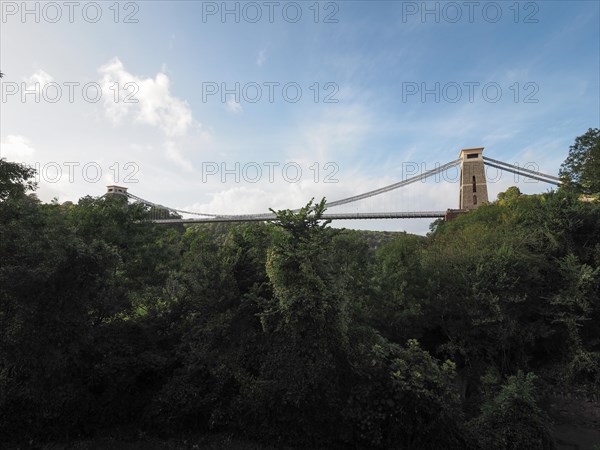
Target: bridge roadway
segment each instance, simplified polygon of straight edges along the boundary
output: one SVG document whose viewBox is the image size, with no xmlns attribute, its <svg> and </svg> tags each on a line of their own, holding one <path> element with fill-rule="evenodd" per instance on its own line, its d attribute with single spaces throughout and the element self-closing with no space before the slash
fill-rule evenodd
<svg viewBox="0 0 600 450">
<path fill-rule="evenodd" d="M 445 218 L 446 211 L 421 211 L 419 212 L 392 212 L 370 213 L 324 213 L 321 219 L 342 220 L 365 219 L 386 219 L 409 218 Z M 209 217 L 203 218 L 155 219 L 151 222 L 162 224 L 177 223 L 211 223 L 234 222 L 248 222 L 271 221 L 276 219 L 275 214 L 270 213 L 268 214 L 254 215 L 250 214 L 246 215 L 223 216 Z"/>
</svg>

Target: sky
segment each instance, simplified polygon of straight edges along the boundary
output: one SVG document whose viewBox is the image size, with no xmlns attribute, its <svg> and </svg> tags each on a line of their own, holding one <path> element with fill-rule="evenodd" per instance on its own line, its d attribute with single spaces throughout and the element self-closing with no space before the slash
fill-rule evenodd
<svg viewBox="0 0 600 450">
<path fill-rule="evenodd" d="M 381 187 L 456 159 L 462 148 L 483 147 L 485 156 L 556 175 L 576 137 L 600 125 L 600 1 L 479 2 L 325 1 L 255 1 L 22 2 L 1 1 L 0 70 L 6 75 L 0 82 L 0 157 L 37 167 L 41 200 L 75 201 L 86 195 L 101 196 L 110 184 L 119 184 L 136 196 L 171 207 L 207 213 L 242 214 L 304 206 L 312 197 L 332 201 Z M 331 208 L 331 212 L 435 211 L 458 207 L 459 188 L 456 169 L 442 176 L 344 207 Z M 427 233 L 430 219 L 336 221 L 338 227 Z M 488 177 L 489 200 L 515 184 L 525 193 L 545 193 L 553 186 L 490 170 Z"/>
</svg>

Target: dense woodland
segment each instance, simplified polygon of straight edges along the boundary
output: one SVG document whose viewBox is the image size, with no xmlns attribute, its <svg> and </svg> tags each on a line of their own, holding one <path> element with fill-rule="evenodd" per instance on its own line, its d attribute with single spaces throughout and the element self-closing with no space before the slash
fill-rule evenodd
<svg viewBox="0 0 600 450">
<path fill-rule="evenodd" d="M 222 434 L 276 448 L 511 449 L 553 449 L 552 423 L 543 405 L 543 393 L 560 388 L 593 393 L 600 392 L 600 202 L 580 195 L 600 193 L 600 129 L 591 129 L 576 140 L 562 169 L 564 187 L 538 195 L 523 195 L 512 187 L 496 201 L 449 222 L 435 221 L 428 236 L 393 233 L 380 234 L 331 228 L 320 216 L 326 208 L 325 201 L 310 203 L 298 213 L 282 210 L 274 223 L 223 225 L 166 226 L 149 223 L 143 206 L 128 204 L 124 197 L 82 198 L 77 204 L 41 203 L 33 194 L 32 169 L 2 159 L 0 163 L 0 443 L 25 446 L 117 435 L 130 439 Z"/>
</svg>

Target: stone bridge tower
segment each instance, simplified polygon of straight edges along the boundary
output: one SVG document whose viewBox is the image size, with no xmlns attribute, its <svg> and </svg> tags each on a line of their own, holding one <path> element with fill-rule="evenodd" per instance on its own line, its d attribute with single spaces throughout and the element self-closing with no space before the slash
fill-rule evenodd
<svg viewBox="0 0 600 450">
<path fill-rule="evenodd" d="M 459 210 L 471 210 L 475 209 L 482 204 L 488 202 L 488 196 L 484 164 L 483 159 L 483 148 L 471 148 L 467 149 L 462 149 L 460 153 L 461 166 Z"/>
<path fill-rule="evenodd" d="M 106 195 L 118 195 L 127 196 L 127 187 L 125 187 L 114 185 L 109 185 L 111 186 L 107 186 L 107 190 Z"/>
</svg>

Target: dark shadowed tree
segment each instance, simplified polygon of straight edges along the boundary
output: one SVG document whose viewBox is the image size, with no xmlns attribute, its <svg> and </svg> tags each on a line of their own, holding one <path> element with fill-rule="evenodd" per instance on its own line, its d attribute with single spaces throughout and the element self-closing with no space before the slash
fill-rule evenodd
<svg viewBox="0 0 600 450">
<path fill-rule="evenodd" d="M 35 174 L 35 170 L 22 164 L 10 162 L 2 158 L 0 161 L 0 201 L 4 201 L 10 197 L 18 197 L 19 195 L 36 189 L 37 183 L 32 179 Z"/>
<path fill-rule="evenodd" d="M 593 194 L 600 192 L 600 129 L 596 128 L 594 129 L 590 128 L 585 134 L 576 138 L 574 145 L 570 147 L 568 156 L 561 167 L 560 174 L 568 186 L 571 186 L 582 193 Z"/>
</svg>

